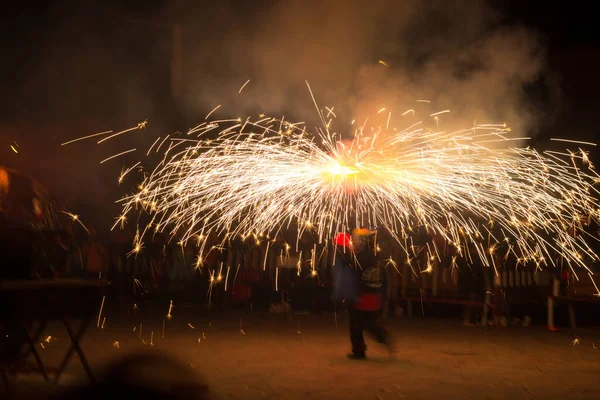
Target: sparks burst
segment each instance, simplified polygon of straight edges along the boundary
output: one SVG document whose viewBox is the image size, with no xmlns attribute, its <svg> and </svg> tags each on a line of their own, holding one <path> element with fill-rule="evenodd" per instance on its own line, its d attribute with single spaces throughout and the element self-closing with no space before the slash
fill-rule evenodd
<svg viewBox="0 0 600 400">
<path fill-rule="evenodd" d="M 528 147 L 517 147 L 506 125 L 475 125 L 468 129 L 445 133 L 438 126 L 440 112 L 429 115 L 435 129 L 428 127 L 426 122 L 418 122 L 400 131 L 390 127 L 391 113 L 385 112 L 382 125 L 354 125 L 354 135 L 347 141 L 335 132 L 333 109 L 318 111 L 323 125 L 310 134 L 304 124 L 263 116 L 256 120 L 246 119 L 219 120 L 200 124 L 183 135 L 156 140 L 151 149 L 165 148 L 164 157 L 153 172 L 146 175 L 137 192 L 122 199 L 123 213 L 115 225 L 125 222 L 129 215 L 144 211 L 152 216 L 151 223 L 139 229 L 133 252 L 141 251 L 144 238 L 160 230 L 179 236 L 183 242 L 212 234 L 227 238 L 259 233 L 273 238 L 284 229 L 311 230 L 323 242 L 338 232 L 358 226 L 384 226 L 403 248 L 408 259 L 416 255 L 410 234 L 420 225 L 432 237 L 442 238 L 455 248 L 455 254 L 469 258 L 478 257 L 484 265 L 496 267 L 494 252 L 498 244 L 523 262 L 535 262 L 539 266 L 552 265 L 561 257 L 571 268 L 580 267 L 589 270 L 590 262 L 599 259 L 590 244 L 595 239 L 586 229 L 586 225 L 599 219 L 600 211 L 594 186 L 598 179 L 585 151 L 540 153 Z M 423 247 L 429 256 L 440 258 L 435 240 Z M 409 114 L 416 114 L 411 109 L 400 116 L 400 122 Z"/>
</svg>

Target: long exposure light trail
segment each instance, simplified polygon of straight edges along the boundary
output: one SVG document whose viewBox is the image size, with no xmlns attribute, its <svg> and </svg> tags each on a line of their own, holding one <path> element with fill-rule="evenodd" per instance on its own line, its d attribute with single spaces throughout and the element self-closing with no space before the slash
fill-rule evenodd
<svg viewBox="0 0 600 400">
<path fill-rule="evenodd" d="M 478 258 L 483 265 L 494 267 L 499 246 L 522 262 L 534 262 L 539 266 L 554 265 L 559 258 L 573 270 L 577 267 L 590 271 L 590 263 L 599 259 L 590 243 L 598 239 L 586 230 L 586 225 L 600 218 L 600 209 L 594 184 L 600 181 L 584 150 L 541 153 L 531 147 L 519 147 L 517 141 L 524 138 L 511 136 L 510 128 L 503 124 L 480 124 L 454 131 L 442 131 L 438 117 L 451 111 L 428 112 L 425 120 L 409 124 L 403 129 L 393 127 L 403 123 L 403 118 L 414 118 L 415 109 L 407 110 L 391 123 L 391 111 L 377 116 L 384 108 L 375 108 L 372 120 L 350 125 L 354 131 L 347 137 L 336 132 L 333 108 L 317 109 L 322 125 L 312 130 L 304 124 L 261 115 L 255 120 L 249 117 L 205 121 L 184 134 L 165 137 L 156 151 L 167 141 L 162 160 L 146 174 L 137 192 L 121 199 L 122 213 L 115 224 L 139 220 L 128 216 L 142 212 L 151 215 L 151 223 L 138 227 L 133 253 L 141 251 L 144 240 L 160 230 L 184 242 L 213 234 L 226 239 L 258 233 L 274 239 L 283 230 L 311 231 L 321 243 L 339 233 L 358 226 L 385 227 L 402 247 L 408 261 L 417 257 L 411 236 L 420 226 L 431 238 L 440 237 L 453 248 L 454 257 Z M 441 258 L 438 249 L 432 241 L 429 246 L 419 246 L 432 258 Z M 586 142 L 571 141 L 578 145 L 594 145 Z"/>
</svg>

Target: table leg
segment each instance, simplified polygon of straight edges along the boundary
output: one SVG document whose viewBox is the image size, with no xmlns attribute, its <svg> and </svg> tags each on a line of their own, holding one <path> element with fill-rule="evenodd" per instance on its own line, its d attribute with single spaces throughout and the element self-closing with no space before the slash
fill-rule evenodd
<svg viewBox="0 0 600 400">
<path fill-rule="evenodd" d="M 569 302 L 568 307 L 570 324 L 570 328 L 573 329 L 577 329 L 577 325 L 575 311 L 575 307 L 573 303 L 571 302 Z"/>
<path fill-rule="evenodd" d="M 34 356 L 39 366 L 40 370 L 46 381 L 50 380 L 49 378 L 39 354 L 35 347 L 35 341 L 31 336 L 25 322 L 22 322 L 21 326 L 26 336 L 27 341 L 29 345 L 29 350 Z"/>
<path fill-rule="evenodd" d="M 39 341 L 39 339 L 45 329 L 47 325 L 47 321 L 41 321 L 38 327 L 32 336 L 32 339 L 34 343 Z M 25 353 L 23 353 L 22 358 L 24 359 L 32 352 L 32 348 L 30 347 L 26 349 Z"/>
<path fill-rule="evenodd" d="M 76 351 L 85 370 L 89 378 L 93 383 L 95 380 L 93 374 L 85 356 L 79 344 L 79 341 L 85 332 L 90 322 L 91 318 L 87 318 L 82 321 L 78 331 L 74 333 L 66 319 L 63 320 L 63 323 L 71 340 L 72 344 L 59 368 L 55 377 L 54 383 L 57 384 L 60 376 L 64 371 L 70 359 L 75 351 Z"/>
</svg>

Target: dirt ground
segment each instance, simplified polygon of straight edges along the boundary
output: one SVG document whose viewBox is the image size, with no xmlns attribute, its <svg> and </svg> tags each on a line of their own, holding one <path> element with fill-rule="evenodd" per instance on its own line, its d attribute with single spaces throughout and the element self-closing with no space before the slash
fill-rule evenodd
<svg viewBox="0 0 600 400">
<path fill-rule="evenodd" d="M 183 306 L 174 308 L 170 321 L 164 318 L 168 308 L 166 304 L 164 312 L 118 318 L 107 316 L 103 328 L 96 328 L 96 320 L 81 343 L 94 372 L 100 376 L 108 364 L 135 352 L 146 351 L 161 352 L 180 361 L 198 379 L 205 381 L 216 398 L 225 399 L 434 399 L 585 399 L 600 399 L 600 387 L 597 380 L 600 363 L 600 329 L 550 332 L 543 326 L 496 328 L 467 327 L 454 320 L 407 318 L 386 320 L 396 339 L 397 355 L 390 357 L 385 348 L 368 339 L 368 359 L 360 361 L 346 359 L 349 348 L 347 317 L 344 313 L 321 315 L 272 314 L 255 312 L 231 312 L 202 316 L 202 310 Z M 56 367 L 68 346 L 68 337 L 62 325 L 50 325 L 44 336 L 48 341 L 37 347 L 47 366 Z M 56 390 L 36 376 L 17 375 L 16 390 L 10 397 L 31 398 L 36 394 L 48 395 Z M 78 359 L 74 356 L 58 389 L 63 389 L 84 379 L 84 371 Z M 158 371 L 147 372 L 147 376 L 158 373 L 152 380 L 187 379 L 166 366 Z"/>
</svg>

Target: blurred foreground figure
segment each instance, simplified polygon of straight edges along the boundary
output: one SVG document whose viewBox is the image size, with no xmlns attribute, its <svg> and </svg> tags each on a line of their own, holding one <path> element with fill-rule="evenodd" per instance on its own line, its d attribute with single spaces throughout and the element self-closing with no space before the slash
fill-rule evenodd
<svg viewBox="0 0 600 400">
<path fill-rule="evenodd" d="M 0 280 L 24 280 L 31 279 L 32 273 L 32 248 L 34 240 L 34 232 L 29 226 L 22 222 L 17 220 L 4 220 L 0 214 Z M 0 360 L 2 364 L 9 365 L 14 365 L 19 362 L 22 348 L 27 343 L 27 337 L 20 323 L 5 314 L 16 312 L 16 310 L 6 310 L 3 310 L 3 320 L 6 325 L 4 329 L 5 334 L 0 339 Z"/>
<path fill-rule="evenodd" d="M 35 233 L 32 228 L 23 222 L 15 220 L 4 220 L 0 219 L 0 257 L 2 257 L 0 264 L 0 279 L 14 280 L 31 279 L 32 273 L 32 251 Z"/>
<path fill-rule="evenodd" d="M 386 284 L 385 273 L 378 259 L 375 240 L 375 232 L 367 229 L 355 229 L 351 236 L 347 234 L 340 234 L 334 240 L 337 252 L 334 268 L 335 279 L 334 288 L 334 300 L 344 300 L 349 313 L 350 337 L 352 345 L 352 352 L 347 356 L 352 359 L 364 359 L 366 355 L 366 346 L 363 335 L 364 328 L 373 335 L 378 343 L 385 344 L 392 353 L 391 338 L 389 332 L 382 326 L 380 322 L 386 297 Z"/>
<path fill-rule="evenodd" d="M 152 400 L 159 399 L 210 399 L 215 397 L 209 396 L 208 387 L 195 369 L 163 354 L 151 352 L 128 356 L 116 362 L 109 367 L 105 376 L 95 384 L 79 388 L 57 397 L 55 399 L 87 399 L 85 400 L 120 398 Z"/>
</svg>

